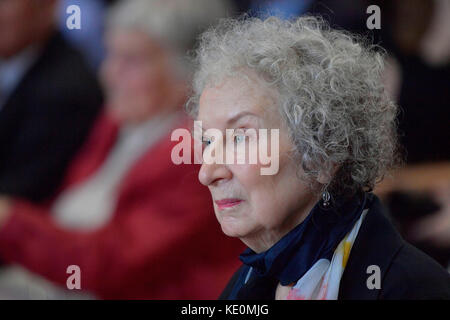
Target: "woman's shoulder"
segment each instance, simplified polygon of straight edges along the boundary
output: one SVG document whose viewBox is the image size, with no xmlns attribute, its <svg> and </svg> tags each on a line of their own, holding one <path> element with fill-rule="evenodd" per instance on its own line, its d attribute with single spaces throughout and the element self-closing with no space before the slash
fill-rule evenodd
<svg viewBox="0 0 450 320">
<path fill-rule="evenodd" d="M 387 273 L 383 281 L 384 285 L 380 293 L 379 299 L 450 299 L 450 274 L 430 257 L 410 244 L 405 242 L 393 260 Z"/>
<path fill-rule="evenodd" d="M 371 203 L 369 211 L 360 229 L 350 254 L 348 262 L 341 280 L 339 298 L 346 299 L 450 299 L 450 274 L 436 262 L 418 249 L 404 241 L 388 218 L 385 210 L 379 199 L 371 194 Z"/>
</svg>

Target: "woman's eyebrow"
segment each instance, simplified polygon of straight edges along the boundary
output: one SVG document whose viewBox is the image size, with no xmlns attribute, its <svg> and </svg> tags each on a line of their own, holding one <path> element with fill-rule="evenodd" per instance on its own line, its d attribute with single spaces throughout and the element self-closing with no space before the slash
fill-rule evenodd
<svg viewBox="0 0 450 320">
<path fill-rule="evenodd" d="M 226 129 L 231 128 L 233 124 L 234 124 L 241 120 L 242 118 L 249 117 L 256 118 L 254 119 L 259 120 L 260 118 L 259 116 L 249 111 L 244 111 L 240 112 L 226 121 Z M 207 128 L 205 129 L 202 125 L 194 124 L 191 130 L 191 134 L 193 135 L 195 131 L 195 129 L 200 130 L 202 135 L 209 129 Z"/>
<path fill-rule="evenodd" d="M 240 112 L 236 115 L 227 120 L 227 127 L 229 127 L 233 124 L 234 124 L 242 118 L 249 116 L 251 117 L 258 118 L 259 118 L 259 116 L 249 111 L 243 111 L 241 112 Z"/>
</svg>

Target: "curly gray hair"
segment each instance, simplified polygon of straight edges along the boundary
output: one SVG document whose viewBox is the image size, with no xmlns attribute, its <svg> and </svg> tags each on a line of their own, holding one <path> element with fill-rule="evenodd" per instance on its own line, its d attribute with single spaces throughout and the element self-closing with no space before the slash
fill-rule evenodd
<svg viewBox="0 0 450 320">
<path fill-rule="evenodd" d="M 229 76 L 242 72 L 243 68 L 253 70 L 280 93 L 279 108 L 295 147 L 294 153 L 310 181 L 315 181 L 321 172 L 331 177 L 330 182 L 321 186 L 335 193 L 353 193 L 359 190 L 371 190 L 377 181 L 383 177 L 386 170 L 398 164 L 397 149 L 396 122 L 397 106 L 387 97 L 381 78 L 384 65 L 382 54 L 366 43 L 364 39 L 343 31 L 333 29 L 320 17 L 304 16 L 293 20 L 282 20 L 276 17 L 269 17 L 265 19 L 243 17 L 232 19 L 225 19 L 202 35 L 196 54 L 196 71 L 193 87 L 193 95 L 186 107 L 193 117 L 197 115 L 199 97 L 206 86 L 211 86 Z M 334 174 L 332 168 L 338 168 Z"/>
</svg>

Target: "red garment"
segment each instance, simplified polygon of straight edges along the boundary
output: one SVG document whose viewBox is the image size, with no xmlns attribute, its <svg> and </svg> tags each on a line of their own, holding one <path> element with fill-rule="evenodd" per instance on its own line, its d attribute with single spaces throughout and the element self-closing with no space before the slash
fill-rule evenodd
<svg viewBox="0 0 450 320">
<path fill-rule="evenodd" d="M 198 182 L 198 165 L 175 165 L 171 160 L 171 149 L 177 142 L 170 141 L 170 133 L 141 156 L 120 184 L 118 199 L 112 219 L 107 225 L 95 231 L 70 231 L 55 224 L 48 208 L 35 206 L 20 200 L 14 200 L 11 216 L 0 231 L 0 257 L 6 261 L 17 263 L 65 287 L 69 276 L 66 272 L 69 265 L 78 265 L 81 270 L 81 288 L 106 299 L 216 299 L 239 263 L 237 257 L 243 248 L 239 240 L 229 238 L 223 235 L 215 218 L 210 195 L 207 189 Z M 117 137 L 118 126 L 104 114 L 98 121 L 89 139 L 68 170 L 63 189 L 82 181 L 98 169 L 107 156 Z M 188 127 L 185 119 L 175 127 Z"/>
</svg>

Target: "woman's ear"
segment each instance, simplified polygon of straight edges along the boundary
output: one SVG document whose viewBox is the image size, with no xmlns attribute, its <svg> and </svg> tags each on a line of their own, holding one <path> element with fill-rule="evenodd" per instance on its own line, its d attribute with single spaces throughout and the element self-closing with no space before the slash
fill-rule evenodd
<svg viewBox="0 0 450 320">
<path fill-rule="evenodd" d="M 331 182 L 331 181 L 338 169 L 338 164 L 334 163 L 330 163 L 327 167 L 321 170 L 320 171 L 318 175 L 317 180 L 320 184 L 327 184 Z"/>
<path fill-rule="evenodd" d="M 331 181 L 331 177 L 330 177 L 329 173 L 324 170 L 321 170 L 318 175 L 317 180 L 320 184 L 327 184 Z"/>
</svg>

